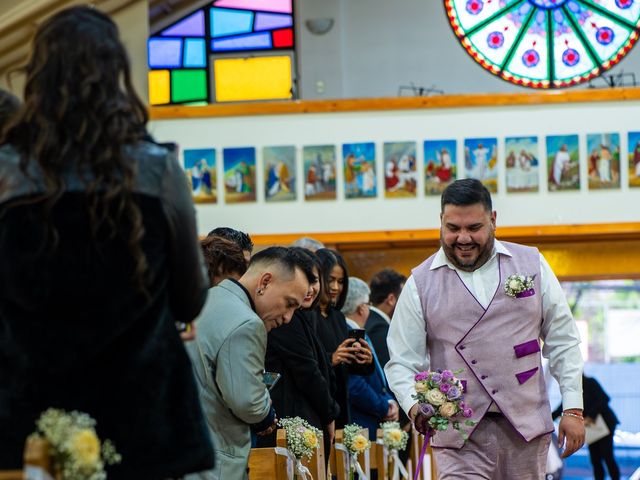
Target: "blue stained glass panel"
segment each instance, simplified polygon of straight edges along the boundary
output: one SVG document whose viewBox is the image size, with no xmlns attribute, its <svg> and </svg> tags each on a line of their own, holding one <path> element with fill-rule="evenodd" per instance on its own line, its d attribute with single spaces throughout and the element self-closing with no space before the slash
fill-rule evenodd
<svg viewBox="0 0 640 480">
<path fill-rule="evenodd" d="M 206 67 L 206 45 L 204 39 L 185 39 L 184 67 Z"/>
<path fill-rule="evenodd" d="M 221 8 L 211 8 L 210 12 L 211 28 L 211 37 L 219 37 L 247 33 L 251 33 L 253 24 L 253 12 L 247 11 L 223 9 Z"/>
<path fill-rule="evenodd" d="M 264 13 L 257 13 L 256 16 L 254 29 L 255 31 L 272 30 L 276 29 L 289 27 L 293 25 L 293 20 L 291 15 L 272 14 Z"/>
<path fill-rule="evenodd" d="M 189 16 L 172 26 L 162 31 L 161 35 L 166 36 L 205 36 L 204 15 L 204 10 L 200 10 Z"/>
<path fill-rule="evenodd" d="M 153 37 L 148 40 L 148 60 L 150 68 L 161 68 L 182 67 L 182 40 L 178 39 L 168 39 Z"/>
<path fill-rule="evenodd" d="M 268 49 L 272 48 L 271 34 L 266 32 L 221 39 L 212 40 L 211 48 L 215 51 L 251 50 L 262 49 Z"/>
</svg>

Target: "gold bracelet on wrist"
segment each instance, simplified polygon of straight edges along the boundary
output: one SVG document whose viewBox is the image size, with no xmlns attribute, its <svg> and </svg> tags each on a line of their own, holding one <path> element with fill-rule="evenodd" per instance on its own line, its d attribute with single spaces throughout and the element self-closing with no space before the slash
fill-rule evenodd
<svg viewBox="0 0 640 480">
<path fill-rule="evenodd" d="M 563 411 L 562 416 L 566 416 L 573 417 L 577 418 L 583 421 L 584 421 L 584 417 L 581 415 L 569 412 L 564 412 Z"/>
</svg>

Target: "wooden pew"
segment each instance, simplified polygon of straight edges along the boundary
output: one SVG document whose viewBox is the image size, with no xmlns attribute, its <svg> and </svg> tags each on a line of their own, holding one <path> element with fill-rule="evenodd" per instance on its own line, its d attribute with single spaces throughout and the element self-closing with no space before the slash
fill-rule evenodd
<svg viewBox="0 0 640 480">
<path fill-rule="evenodd" d="M 287 460 L 285 456 L 277 455 L 274 448 L 253 448 L 250 453 L 249 460 L 249 480 L 287 480 Z M 310 460 L 304 459 L 302 462 L 309 470 L 315 480 L 326 480 L 326 475 L 324 445 L 321 438 L 319 438 L 318 448 Z M 284 429 L 278 429 L 276 443 L 278 447 L 286 448 L 286 435 Z"/>
<path fill-rule="evenodd" d="M 330 472 L 337 477 L 337 480 L 349 480 L 345 475 L 344 469 L 345 453 L 335 449 L 335 445 L 333 445 L 331 450 L 330 461 L 329 463 L 330 467 Z M 371 469 L 370 462 L 374 455 L 374 444 L 372 441 L 372 447 L 369 453 L 369 462 L 366 461 L 366 456 L 363 454 L 358 455 L 358 462 L 367 476 L 369 478 Z M 344 443 L 344 431 L 341 429 L 336 431 L 335 436 L 335 443 Z M 363 429 L 359 432 L 367 438 L 368 438 L 368 429 Z"/>
</svg>

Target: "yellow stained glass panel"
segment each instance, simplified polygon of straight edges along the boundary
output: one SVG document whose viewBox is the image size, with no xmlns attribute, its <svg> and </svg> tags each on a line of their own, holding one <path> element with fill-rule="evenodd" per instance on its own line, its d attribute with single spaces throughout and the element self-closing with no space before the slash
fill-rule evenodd
<svg viewBox="0 0 640 480">
<path fill-rule="evenodd" d="M 214 68 L 216 101 L 221 102 L 251 100 L 286 99 L 291 98 L 292 81 L 291 76 L 291 58 L 287 56 L 268 56 L 237 59 L 219 59 L 214 61 Z"/>
<path fill-rule="evenodd" d="M 155 105 L 166 104 L 170 102 L 170 75 L 168 70 L 152 70 L 148 72 L 149 94 L 149 100 L 151 105 Z"/>
</svg>

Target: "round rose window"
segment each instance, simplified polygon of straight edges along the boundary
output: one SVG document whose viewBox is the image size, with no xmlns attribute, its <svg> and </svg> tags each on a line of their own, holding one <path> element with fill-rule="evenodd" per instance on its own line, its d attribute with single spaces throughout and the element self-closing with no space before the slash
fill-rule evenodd
<svg viewBox="0 0 640 480">
<path fill-rule="evenodd" d="M 452 27 L 462 45 L 473 58 L 488 71 L 512 83 L 534 88 L 556 88 L 574 85 L 595 77 L 617 64 L 630 50 L 638 39 L 640 24 L 640 0 L 445 0 L 445 7 Z"/>
</svg>

